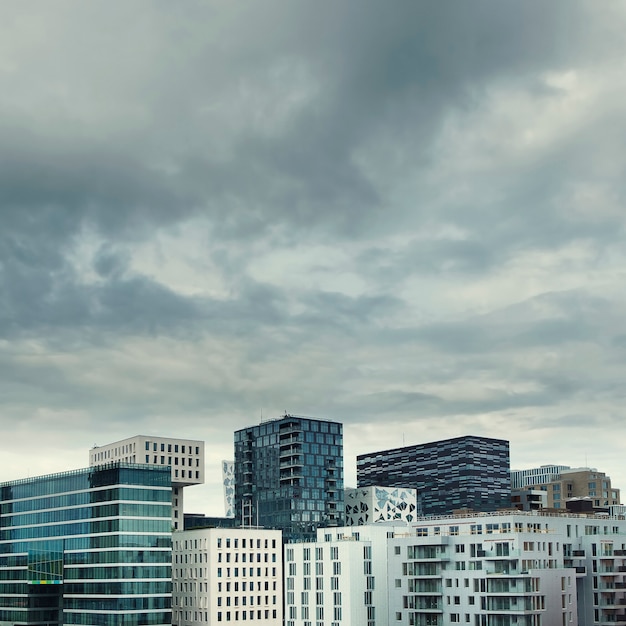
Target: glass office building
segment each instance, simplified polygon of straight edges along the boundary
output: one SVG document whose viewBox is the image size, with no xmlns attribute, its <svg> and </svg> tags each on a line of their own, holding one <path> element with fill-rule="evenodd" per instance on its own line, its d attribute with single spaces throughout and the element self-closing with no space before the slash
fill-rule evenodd
<svg viewBox="0 0 626 626">
<path fill-rule="evenodd" d="M 0 484 L 0 624 L 55 626 L 62 624 L 74 624 L 84 626 L 134 626 L 171 624 L 171 480 L 169 467 L 147 466 L 116 462 L 106 465 Z"/>
<path fill-rule="evenodd" d="M 466 509 L 481 512 L 491 512 L 511 506 L 511 495 L 509 441 L 476 436 L 465 436 L 366 454 L 357 456 L 357 487 L 375 486 L 417 488 L 417 506 L 419 515 L 451 515 L 455 510 Z"/>
<path fill-rule="evenodd" d="M 342 423 L 290 415 L 285 415 L 280 418 L 249 427 L 235 432 L 235 516 L 243 526 L 260 526 L 282 530 L 285 541 L 314 538 L 316 529 L 322 526 L 336 526 L 343 523 L 343 440 Z"/>
</svg>

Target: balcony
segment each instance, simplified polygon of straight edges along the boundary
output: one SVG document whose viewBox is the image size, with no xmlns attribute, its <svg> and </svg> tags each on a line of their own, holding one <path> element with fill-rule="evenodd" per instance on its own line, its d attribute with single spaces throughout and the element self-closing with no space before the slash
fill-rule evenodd
<svg viewBox="0 0 626 626">
<path fill-rule="evenodd" d="M 279 465 L 281 472 L 281 476 L 284 469 L 295 467 L 302 467 L 303 464 L 301 456 L 292 456 L 285 460 L 281 460 Z"/>
<path fill-rule="evenodd" d="M 505 554 L 498 554 L 494 552 L 488 551 L 490 552 L 478 551 L 483 553 L 483 555 L 480 555 L 488 561 L 498 561 L 510 559 L 516 559 L 521 556 L 521 552 L 518 550 L 510 550 Z"/>
</svg>

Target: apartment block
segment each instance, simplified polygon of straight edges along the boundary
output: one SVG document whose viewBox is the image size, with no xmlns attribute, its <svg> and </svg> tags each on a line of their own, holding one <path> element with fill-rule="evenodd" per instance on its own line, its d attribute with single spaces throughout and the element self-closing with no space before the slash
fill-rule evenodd
<svg viewBox="0 0 626 626">
<path fill-rule="evenodd" d="M 367 526 L 319 529 L 315 543 L 285 545 L 285 626 L 317 626 L 394 624 L 409 626 L 440 626 L 459 623 L 475 626 L 593 626 L 626 624 L 626 519 L 600 515 L 574 515 L 533 511 L 472 514 L 424 518 L 411 525 L 372 524 Z"/>
<path fill-rule="evenodd" d="M 613 487 L 609 476 L 593 468 L 572 468 L 565 466 L 541 466 L 543 467 L 524 470 L 515 470 L 511 472 L 511 481 L 518 489 L 529 490 L 540 490 L 546 492 L 546 507 L 557 509 L 565 509 L 567 501 L 571 499 L 589 499 L 595 508 L 606 508 L 620 504 L 620 490 Z"/>
<path fill-rule="evenodd" d="M 235 463 L 235 515 L 243 526 L 260 526 L 282 530 L 286 541 L 314 538 L 317 527 L 340 525 L 343 517 L 343 438 L 342 423 L 287 414 L 279 418 L 236 431 L 234 435 Z"/>
<path fill-rule="evenodd" d="M 532 524 L 515 520 L 527 519 L 522 514 L 518 518 L 493 516 L 442 519 L 432 523 L 440 525 L 397 526 L 378 524 L 318 531 L 318 541 L 312 544 L 285 545 L 285 622 L 287 626 L 305 626 L 309 623 L 319 626 L 395 624 L 409 626 L 436 626 L 460 623 L 476 626 L 545 626 L 578 625 L 576 570 L 563 564 L 562 543 L 555 541 L 537 542 L 537 536 L 548 538 Z"/>
<path fill-rule="evenodd" d="M 118 461 L 101 466 L 8 482 L 0 484 L 0 622 L 3 626 L 32 625 L 156 626 L 171 624 L 171 490 L 170 473 L 167 468 L 137 465 Z"/>
<path fill-rule="evenodd" d="M 283 626 L 283 603 L 282 531 L 256 528 L 204 528 L 177 532 L 173 536 L 173 614 L 172 623 L 176 626 L 205 626 L 209 624 L 250 622 L 254 624 L 272 626 Z"/>
<path fill-rule="evenodd" d="M 205 477 L 204 442 L 196 440 L 138 435 L 123 440 L 92 448 L 89 453 L 89 466 L 96 466 L 101 465 L 114 461 L 119 461 L 164 467 L 170 467 L 172 489 L 172 528 L 178 529 L 183 527 L 184 495 L 183 487 L 204 483 Z"/>
<path fill-rule="evenodd" d="M 509 441 L 475 436 L 465 436 L 456 438 L 359 455 L 357 459 L 357 487 L 378 486 L 412 488 L 417 490 L 418 515 L 446 515 L 462 509 L 484 512 L 511 507 Z"/>
</svg>

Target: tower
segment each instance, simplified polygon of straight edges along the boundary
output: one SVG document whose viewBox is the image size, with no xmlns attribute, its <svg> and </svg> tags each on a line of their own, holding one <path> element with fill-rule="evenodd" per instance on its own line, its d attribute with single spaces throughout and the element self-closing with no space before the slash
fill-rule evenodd
<svg viewBox="0 0 626 626">
<path fill-rule="evenodd" d="M 235 514 L 243 526 L 261 526 L 283 530 L 285 541 L 314 537 L 317 527 L 340 525 L 343 517 L 343 440 L 342 423 L 286 414 L 282 417 L 236 431 L 234 435 L 235 455 Z"/>
</svg>

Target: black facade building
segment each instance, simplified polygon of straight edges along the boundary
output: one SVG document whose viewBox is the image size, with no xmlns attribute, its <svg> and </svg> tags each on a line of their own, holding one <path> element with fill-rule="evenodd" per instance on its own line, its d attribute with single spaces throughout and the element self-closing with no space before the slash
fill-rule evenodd
<svg viewBox="0 0 626 626">
<path fill-rule="evenodd" d="M 459 509 L 468 509 L 479 512 L 490 512 L 511 506 L 509 441 L 475 436 L 465 436 L 456 438 L 360 455 L 357 458 L 357 483 L 359 487 L 376 486 L 416 488 L 418 493 L 418 515 L 448 515 Z"/>
</svg>

